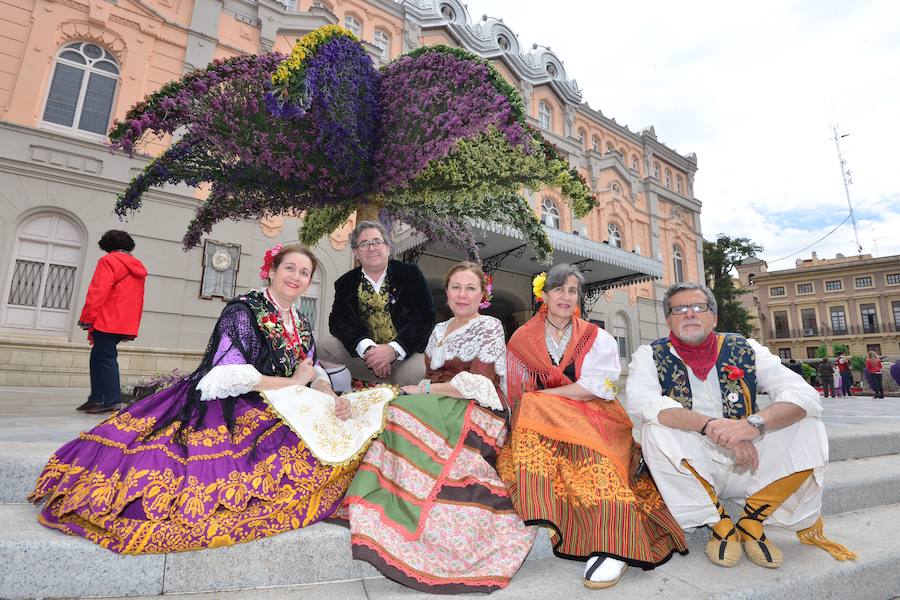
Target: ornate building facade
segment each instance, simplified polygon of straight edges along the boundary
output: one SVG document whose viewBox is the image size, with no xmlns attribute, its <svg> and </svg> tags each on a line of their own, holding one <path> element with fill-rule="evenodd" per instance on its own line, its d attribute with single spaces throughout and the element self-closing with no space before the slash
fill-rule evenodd
<svg viewBox="0 0 900 600">
<path fill-rule="evenodd" d="M 597 210 L 577 221 L 552 188 L 529 196 L 554 245 L 556 261 L 579 262 L 589 280 L 588 314 L 618 338 L 623 359 L 638 345 L 665 332 L 660 292 L 675 280 L 702 280 L 701 203 L 692 194 L 697 156 L 680 154 L 658 141 L 653 127 L 636 132 L 589 106 L 558 56 L 545 47 L 524 48 L 502 20 L 487 18 L 474 23 L 463 4 L 455 0 L 29 0 L 0 0 L 0 139 L 0 243 L 5 258 L 0 263 L 0 384 L 85 386 L 87 382 L 87 346 L 77 320 L 99 251 L 95 243 L 106 229 L 126 228 L 138 242 L 135 253 L 149 268 L 144 317 L 139 338 L 121 349 L 120 363 L 125 381 L 157 371 L 193 368 L 225 299 L 258 283 L 256 267 L 268 246 L 293 239 L 299 221 L 291 217 L 218 224 L 202 247 L 183 253 L 179 240 L 205 190 L 171 186 L 148 193 L 142 211 L 123 225 L 112 213 L 115 196 L 149 160 L 110 153 L 103 144 L 110 122 L 163 84 L 217 58 L 273 50 L 288 52 L 296 39 L 319 26 L 338 23 L 358 34 L 378 65 L 420 45 L 438 43 L 463 47 L 489 60 L 523 95 L 529 117 L 587 179 L 599 200 Z M 513 235 L 479 223 L 482 257 L 495 278 L 495 314 L 509 323 L 520 323 L 531 314 L 530 279 L 540 268 Z M 353 219 L 315 248 L 324 265 L 302 306 L 320 331 L 333 299 L 333 281 L 352 265 L 347 238 Z M 396 253 L 418 260 L 438 295 L 445 266 L 458 257 L 452 249 L 422 245 L 414 232 L 400 232 Z M 161 138 L 146 149 L 151 155 L 165 148 L 170 140 Z"/>
</svg>

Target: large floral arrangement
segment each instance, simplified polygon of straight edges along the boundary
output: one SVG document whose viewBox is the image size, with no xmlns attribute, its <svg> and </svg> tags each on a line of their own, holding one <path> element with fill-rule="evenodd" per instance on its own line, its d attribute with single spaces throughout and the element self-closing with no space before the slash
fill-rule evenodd
<svg viewBox="0 0 900 600">
<path fill-rule="evenodd" d="M 585 182 L 538 132 L 526 124 L 522 99 L 489 62 L 463 50 L 442 46 L 422 47 L 376 71 L 357 38 L 343 28 L 328 25 L 301 38 L 289 56 L 270 54 L 219 61 L 166 86 L 131 110 L 110 132 L 113 147 L 131 153 L 152 135 L 185 133 L 136 178 L 119 197 L 115 211 L 122 216 L 139 208 L 141 196 L 152 187 L 166 183 L 213 184 L 208 198 L 199 208 L 183 240 L 186 248 L 193 247 L 220 220 L 306 212 L 299 239 L 310 244 L 339 227 L 355 209 L 386 219 L 401 219 L 429 238 L 460 246 L 477 255 L 469 219 L 492 220 L 519 230 L 543 260 L 550 260 L 550 242 L 521 191 L 549 186 L 558 188 L 580 218 L 592 209 L 595 202 Z"/>
</svg>

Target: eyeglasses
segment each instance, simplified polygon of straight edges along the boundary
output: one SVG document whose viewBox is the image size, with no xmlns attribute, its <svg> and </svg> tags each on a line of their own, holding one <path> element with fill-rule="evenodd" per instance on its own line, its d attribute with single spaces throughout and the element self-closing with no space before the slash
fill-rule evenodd
<svg viewBox="0 0 900 600">
<path fill-rule="evenodd" d="M 376 239 L 359 242 L 356 246 L 356 248 L 360 248 L 365 250 L 372 249 L 379 250 L 385 246 L 386 242 L 381 239 Z"/>
<path fill-rule="evenodd" d="M 679 305 L 670 307 L 668 314 L 682 315 L 686 314 L 689 310 L 694 313 L 701 313 L 709 311 L 709 303 L 693 303 L 688 305 Z"/>
</svg>

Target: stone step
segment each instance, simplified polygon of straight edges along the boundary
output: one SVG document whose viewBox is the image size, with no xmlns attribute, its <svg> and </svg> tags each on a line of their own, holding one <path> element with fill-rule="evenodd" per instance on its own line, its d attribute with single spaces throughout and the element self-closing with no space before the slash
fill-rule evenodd
<svg viewBox="0 0 900 600">
<path fill-rule="evenodd" d="M 184 552 L 159 555 L 126 556 L 115 554 L 84 539 L 66 535 L 39 525 L 36 519 L 39 509 L 27 504 L 0 504 L 0 564 L 4 565 L 0 578 L 0 598 L 156 595 L 163 593 L 182 593 L 304 584 L 380 576 L 369 564 L 351 559 L 349 529 L 339 524 L 322 523 L 249 543 L 194 552 Z M 542 531 L 529 556 L 528 561 L 552 557 L 549 537 Z"/>
<path fill-rule="evenodd" d="M 852 461 L 900 454 L 900 422 L 875 426 L 855 426 L 829 427 L 830 451 L 831 461 L 828 472 L 828 487 L 835 489 L 826 490 L 826 506 L 830 495 L 844 493 L 841 478 L 845 475 L 853 478 L 854 484 L 867 475 L 854 475 L 860 467 Z M 21 503 L 32 490 L 35 481 L 46 461 L 59 446 L 56 442 L 0 442 L 0 503 Z M 828 510 L 832 513 L 875 505 L 900 501 L 892 498 L 882 499 L 876 495 L 873 499 L 874 503 L 854 505 L 844 501 L 839 502 L 840 510 Z M 886 467 L 885 476 L 889 482 L 897 482 L 899 475 L 894 461 L 885 458 L 884 463 Z M 849 498 L 867 499 L 858 493 L 853 493 Z M 878 488 L 867 485 L 866 490 Z M 844 461 L 852 464 L 841 466 Z"/>
<path fill-rule="evenodd" d="M 900 597 L 900 503 L 837 515 L 827 519 L 826 534 L 860 554 L 856 561 L 835 561 L 822 550 L 800 544 L 793 533 L 769 527 L 766 534 L 785 552 L 785 562 L 779 570 L 764 570 L 744 559 L 736 566 L 727 570 L 709 563 L 704 554 L 705 536 L 694 535 L 689 539 L 690 555 L 673 557 L 669 562 L 648 573 L 631 568 L 613 590 L 617 599 L 746 600 L 890 599 Z M 164 592 L 170 600 L 328 600 L 378 600 L 439 598 L 405 588 L 380 576 L 360 579 L 347 567 L 346 548 L 319 546 L 302 553 L 272 554 L 263 542 L 254 542 L 258 554 L 266 558 L 239 565 L 223 559 L 220 550 L 200 552 L 211 557 L 205 562 L 216 571 L 227 571 L 233 579 L 231 587 L 207 588 L 205 593 L 186 593 L 190 583 L 198 592 L 201 574 L 171 568 L 166 564 L 178 555 L 168 555 L 164 561 L 142 563 L 158 578 L 152 586 L 145 576 L 143 592 L 136 585 L 115 594 L 144 594 L 131 600 L 152 600 Z M 489 596 L 493 599 L 529 598 L 565 598 L 575 600 L 596 600 L 601 592 L 585 589 L 581 583 L 582 563 L 543 556 L 528 559 L 508 587 Z M 115 557 L 118 561 L 99 565 L 94 554 L 74 556 L 66 563 L 50 571 L 65 571 L 70 580 L 62 593 L 67 596 L 86 594 L 83 584 L 76 586 L 78 568 L 85 566 L 104 570 L 105 579 L 122 582 L 121 589 L 140 576 L 127 563 L 153 557 Z M 0 596 L 16 598 L 61 595 L 45 584 L 47 572 L 33 571 L 34 575 L 26 578 L 19 565 L 0 576 Z M 304 570 L 338 556 L 337 571 L 343 570 L 340 580 L 311 585 L 282 586 L 278 574 L 288 569 Z M 6 581 L 14 579 L 19 587 L 13 592 Z M 224 578 L 211 575 L 210 585 Z M 65 570 L 65 564 L 72 565 L 75 570 Z"/>
<path fill-rule="evenodd" d="M 826 425 L 830 447 L 830 461 L 834 462 L 851 459 L 872 457 L 893 454 L 900 454 L 900 422 L 894 422 L 866 424 L 864 425 Z"/>
</svg>

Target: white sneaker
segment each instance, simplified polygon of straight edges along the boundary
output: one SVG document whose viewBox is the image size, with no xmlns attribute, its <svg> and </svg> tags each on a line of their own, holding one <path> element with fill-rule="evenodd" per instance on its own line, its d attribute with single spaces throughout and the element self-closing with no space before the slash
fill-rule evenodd
<svg viewBox="0 0 900 600">
<path fill-rule="evenodd" d="M 608 557 L 599 557 L 595 556 L 588 559 L 585 566 L 584 581 L 585 587 L 592 589 L 602 589 L 612 587 L 621 579 L 628 567 L 627 563 L 619 560 Z"/>
</svg>

